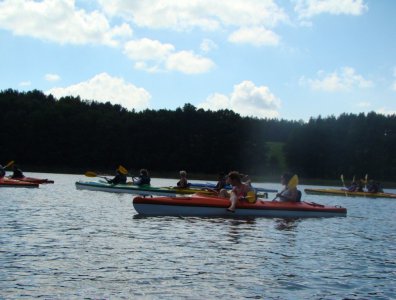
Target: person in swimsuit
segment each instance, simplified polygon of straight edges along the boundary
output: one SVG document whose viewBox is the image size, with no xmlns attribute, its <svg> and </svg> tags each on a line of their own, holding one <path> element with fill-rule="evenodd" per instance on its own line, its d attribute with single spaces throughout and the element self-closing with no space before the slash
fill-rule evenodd
<svg viewBox="0 0 396 300">
<path fill-rule="evenodd" d="M 231 205 L 226 209 L 231 212 L 235 212 L 236 205 L 238 201 L 245 198 L 250 190 L 249 186 L 243 183 L 242 183 L 240 174 L 236 171 L 233 171 L 228 174 L 228 182 L 232 185 L 232 189 L 230 194 L 229 195 L 225 189 L 224 191 L 224 189 L 220 191 L 220 196 L 229 198 L 231 203 Z"/>
</svg>

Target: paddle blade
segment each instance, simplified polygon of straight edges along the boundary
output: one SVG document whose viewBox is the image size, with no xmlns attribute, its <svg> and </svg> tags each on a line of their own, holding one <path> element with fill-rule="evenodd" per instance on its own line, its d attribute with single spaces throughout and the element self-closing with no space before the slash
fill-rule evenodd
<svg viewBox="0 0 396 300">
<path fill-rule="evenodd" d="M 126 175 L 128 174 L 128 170 L 122 166 L 121 165 L 118 167 L 118 171 L 123 174 Z"/>
<path fill-rule="evenodd" d="M 90 177 L 97 177 L 98 176 L 95 172 L 89 171 L 88 170 L 85 174 L 85 176 Z"/>
<path fill-rule="evenodd" d="M 253 203 L 256 202 L 257 198 L 256 193 L 254 190 L 252 190 L 248 192 L 246 198 L 249 203 Z"/>
<path fill-rule="evenodd" d="M 342 173 L 340 177 L 343 185 L 345 188 L 346 188 L 343 174 Z"/>
<path fill-rule="evenodd" d="M 11 161 L 4 166 L 4 170 L 5 169 L 13 165 L 14 163 L 13 159 L 12 161 Z"/>
<path fill-rule="evenodd" d="M 298 185 L 298 177 L 296 174 L 294 175 L 293 176 L 288 183 L 287 186 L 289 189 L 294 188 Z"/>
</svg>

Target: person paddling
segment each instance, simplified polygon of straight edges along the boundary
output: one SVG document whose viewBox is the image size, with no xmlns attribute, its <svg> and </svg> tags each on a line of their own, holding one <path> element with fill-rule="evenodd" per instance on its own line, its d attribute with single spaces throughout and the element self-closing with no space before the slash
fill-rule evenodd
<svg viewBox="0 0 396 300">
<path fill-rule="evenodd" d="M 25 177 L 23 173 L 17 166 L 17 165 L 14 164 L 13 167 L 13 173 L 11 177 L 13 179 L 19 179 Z"/>
<path fill-rule="evenodd" d="M 188 184 L 187 176 L 187 172 L 183 170 L 182 169 L 179 173 L 180 177 L 180 179 L 177 183 L 177 187 L 180 188 L 189 188 L 190 186 L 189 182 Z"/>
<path fill-rule="evenodd" d="M 291 173 L 285 172 L 281 177 L 281 184 L 285 186 L 283 190 L 279 193 L 276 196 L 274 200 L 278 198 L 283 202 L 295 202 L 299 201 L 299 193 L 297 189 L 298 178 L 297 175 L 292 175 Z"/>
<path fill-rule="evenodd" d="M 116 185 L 117 184 L 126 184 L 127 178 L 126 174 L 119 168 L 116 170 L 116 174 L 114 178 L 110 180 L 108 179 L 106 179 L 108 183 Z"/>
<path fill-rule="evenodd" d="M 139 185 L 137 186 L 146 185 L 150 185 L 151 180 L 148 173 L 147 169 L 141 169 L 137 178 L 132 178 L 134 186 L 135 185 Z"/>
</svg>

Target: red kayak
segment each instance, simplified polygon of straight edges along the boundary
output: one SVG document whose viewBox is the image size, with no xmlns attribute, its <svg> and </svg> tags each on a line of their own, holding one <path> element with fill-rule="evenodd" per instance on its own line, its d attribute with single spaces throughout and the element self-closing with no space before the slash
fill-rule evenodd
<svg viewBox="0 0 396 300">
<path fill-rule="evenodd" d="M 8 187 L 27 188 L 38 188 L 39 186 L 39 184 L 38 183 L 26 182 L 18 180 L 16 180 L 4 177 L 5 178 L 0 178 L 0 188 L 4 187 Z"/>
<path fill-rule="evenodd" d="M 43 179 L 36 178 L 30 177 L 22 177 L 20 178 L 9 178 L 11 179 L 20 181 L 25 182 L 40 184 L 50 184 L 55 182 L 53 180 Z"/>
<path fill-rule="evenodd" d="M 151 216 L 190 216 L 213 217 L 264 217 L 287 218 L 316 217 L 345 217 L 347 213 L 347 209 L 339 206 L 328 206 L 311 202 L 283 202 L 258 200 L 254 203 L 250 203 L 246 201 L 239 201 L 234 212 L 226 211 L 230 204 L 228 199 L 212 196 L 195 194 L 188 197 L 135 197 L 133 200 L 133 205 L 135 209 L 140 215 Z"/>
</svg>

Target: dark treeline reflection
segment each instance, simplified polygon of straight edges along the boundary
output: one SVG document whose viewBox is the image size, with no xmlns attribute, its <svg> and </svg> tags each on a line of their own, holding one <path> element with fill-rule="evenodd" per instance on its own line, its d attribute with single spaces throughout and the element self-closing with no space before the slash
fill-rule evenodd
<svg viewBox="0 0 396 300">
<path fill-rule="evenodd" d="M 113 170 L 119 163 L 130 169 L 146 168 L 160 173 L 185 169 L 189 172 L 214 174 L 221 171 L 237 170 L 254 175 L 277 175 L 285 169 L 284 163 L 270 149 L 268 142 L 282 143 L 287 168 L 305 177 L 318 178 L 336 178 L 341 174 L 363 176 L 367 173 L 373 178 L 391 180 L 396 179 L 396 116 L 386 116 L 374 113 L 354 115 L 344 114 L 338 117 L 312 118 L 308 122 L 242 117 L 231 110 L 205 111 L 188 104 L 173 111 L 164 109 L 157 110 L 129 111 L 119 105 L 82 100 L 78 97 L 63 97 L 58 100 L 39 91 L 20 92 L 13 90 L 0 91 L 0 164 L 12 159 L 23 165 L 34 167 L 46 167 L 52 170 L 78 169 Z"/>
</svg>

